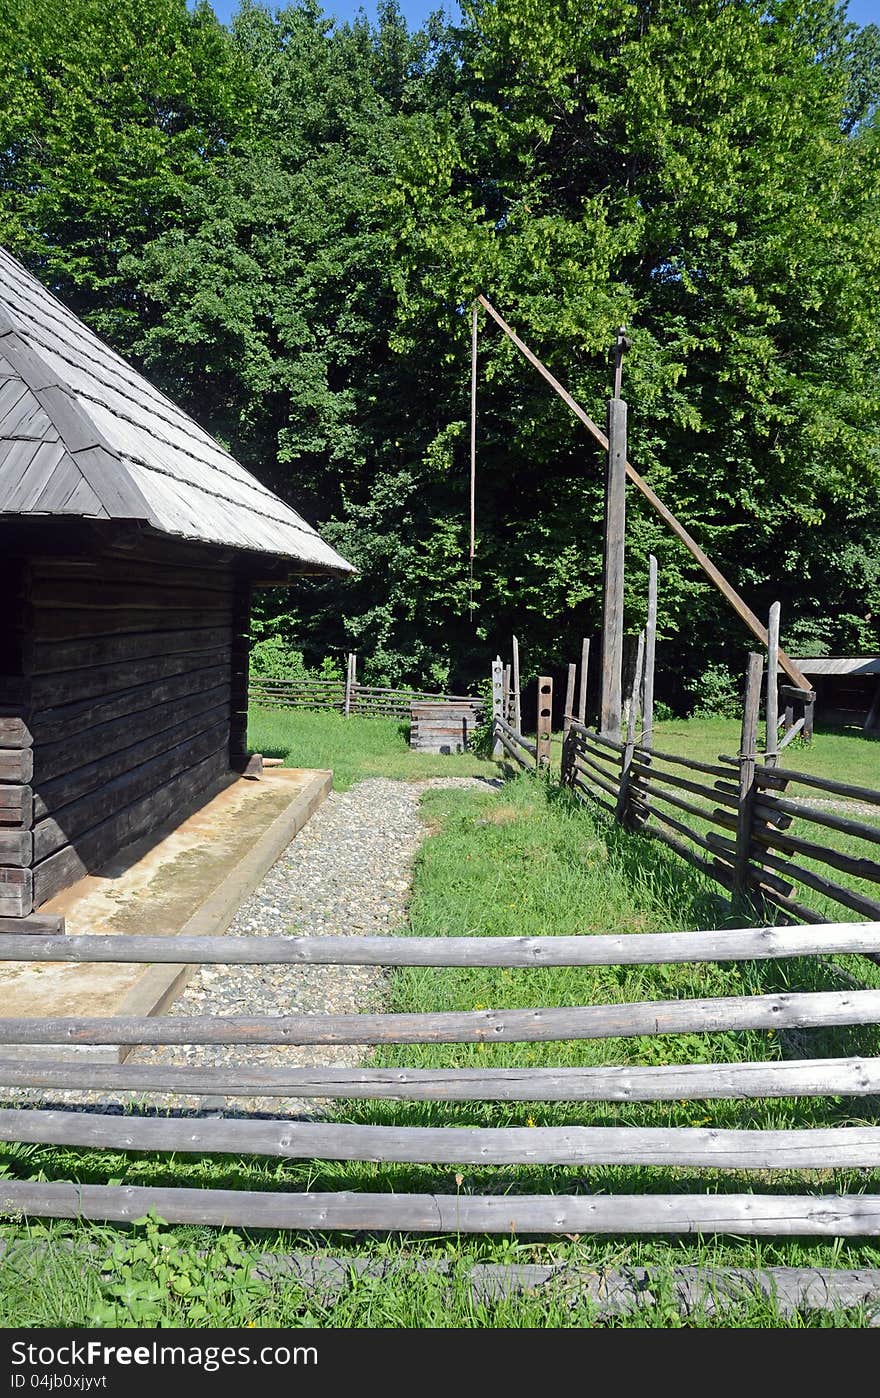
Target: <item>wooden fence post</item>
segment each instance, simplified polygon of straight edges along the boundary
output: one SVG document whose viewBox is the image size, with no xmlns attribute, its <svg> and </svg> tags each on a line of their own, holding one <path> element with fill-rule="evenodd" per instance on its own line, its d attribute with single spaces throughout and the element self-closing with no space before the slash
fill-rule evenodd
<svg viewBox="0 0 880 1398">
<path fill-rule="evenodd" d="M 499 718 L 503 718 L 503 665 L 499 655 L 492 663 L 492 705 L 493 727 L 493 757 L 498 758 L 503 755 L 503 746 L 498 735 L 496 722 Z"/>
<path fill-rule="evenodd" d="M 645 653 L 645 631 L 639 632 L 635 669 L 629 706 L 626 741 L 621 761 L 621 768 L 615 817 L 619 824 L 628 824 L 630 803 L 631 767 L 635 743 L 636 728 L 640 705 L 640 697 L 644 675 Z"/>
<path fill-rule="evenodd" d="M 772 604 L 769 615 L 768 638 L 768 657 L 766 682 L 765 733 L 765 743 L 766 759 L 768 765 L 776 765 L 778 761 L 778 664 L 781 604 L 777 601 Z"/>
<path fill-rule="evenodd" d="M 503 668 L 502 693 L 502 715 L 506 723 L 510 723 L 511 719 L 511 666 L 506 664 Z"/>
<path fill-rule="evenodd" d="M 653 746 L 654 679 L 655 665 L 658 581 L 657 559 L 653 554 L 649 556 L 648 602 L 645 635 L 645 653 L 644 660 L 642 747 L 649 749 Z"/>
<path fill-rule="evenodd" d="M 512 678 L 514 711 L 513 716 L 513 726 L 518 734 L 522 734 L 521 693 L 520 666 L 518 640 L 515 634 L 512 639 Z"/>
<path fill-rule="evenodd" d="M 578 710 L 578 719 L 581 724 L 585 726 L 586 720 L 587 691 L 590 643 L 589 638 L 584 638 L 582 644 L 581 665 Z"/>
<path fill-rule="evenodd" d="M 574 707 L 575 689 L 577 666 L 571 662 L 568 667 L 567 685 L 563 723 L 563 737 L 567 736 L 574 713 Z"/>
<path fill-rule="evenodd" d="M 352 693 L 356 668 L 356 657 L 354 653 L 348 653 L 347 660 L 347 673 L 346 677 L 343 709 L 345 718 L 347 718 L 351 715 Z"/>
<path fill-rule="evenodd" d="M 551 676 L 538 677 L 538 691 L 536 752 L 536 766 L 539 771 L 549 769 L 550 764 L 552 720 L 553 682 Z"/>
<path fill-rule="evenodd" d="M 757 732 L 760 707 L 763 658 L 759 653 L 751 652 L 748 657 L 739 760 L 740 764 L 734 880 L 734 891 L 740 897 L 748 897 L 750 859 L 753 825 L 753 812 L 755 792 L 755 771 L 757 752 Z"/>
<path fill-rule="evenodd" d="M 622 327 L 618 330 L 614 348 L 615 366 L 613 395 L 608 405 L 608 438 L 604 522 L 602 662 L 600 712 L 600 730 L 605 736 L 619 740 L 621 724 L 624 603 L 624 560 L 627 447 L 627 406 L 621 395 L 622 361 L 628 342 Z"/>
</svg>

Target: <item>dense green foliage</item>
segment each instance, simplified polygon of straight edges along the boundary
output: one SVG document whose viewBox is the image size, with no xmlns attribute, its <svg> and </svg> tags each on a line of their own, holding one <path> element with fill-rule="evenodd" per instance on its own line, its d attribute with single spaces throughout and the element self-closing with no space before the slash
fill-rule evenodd
<svg viewBox="0 0 880 1398">
<path fill-rule="evenodd" d="M 515 628 L 531 670 L 569 660 L 599 623 L 602 460 L 581 429 L 492 324 L 481 327 L 477 567 L 470 611 L 466 540 L 470 299 L 483 289 L 596 418 L 608 393 L 608 346 L 619 321 L 632 328 L 625 379 L 632 457 L 758 611 L 781 598 L 784 643 L 803 651 L 877 648 L 880 605 L 880 390 L 880 144 L 872 114 L 880 83 L 879 31 L 852 27 L 832 0 L 698 0 L 468 0 L 462 25 L 409 34 L 393 3 L 382 6 L 378 23 L 334 27 L 311 0 L 273 15 L 246 0 L 228 32 L 202 3 L 190 15 L 183 0 L 14 0 L 0 39 L 0 239 L 323 531 L 362 571 L 351 583 L 313 584 L 264 604 L 309 661 L 353 647 L 367 660 L 367 679 L 470 683 Z M 661 564 L 661 698 L 678 699 L 709 663 L 740 666 L 749 637 L 663 525 L 630 496 L 628 626 L 642 622 L 646 553 L 653 548 Z"/>
</svg>

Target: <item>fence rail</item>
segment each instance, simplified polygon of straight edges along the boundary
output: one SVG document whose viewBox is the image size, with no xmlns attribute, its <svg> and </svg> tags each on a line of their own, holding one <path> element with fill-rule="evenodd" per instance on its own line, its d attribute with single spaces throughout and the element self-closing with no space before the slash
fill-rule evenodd
<svg viewBox="0 0 880 1398">
<path fill-rule="evenodd" d="M 267 708 L 302 708 L 316 710 L 328 710 L 367 716 L 410 718 L 412 704 L 426 702 L 465 702 L 479 706 L 482 702 L 475 697 L 404 688 L 393 688 L 363 685 L 357 682 L 347 685 L 343 680 L 278 680 L 253 675 L 249 683 L 249 699 L 251 703 Z"/>
<path fill-rule="evenodd" d="M 758 761 L 753 747 L 738 758 L 721 755 L 715 764 L 639 745 L 619 743 L 570 718 L 563 748 L 562 781 L 583 799 L 596 803 L 628 828 L 661 840 L 680 857 L 731 892 L 758 897 L 806 923 L 823 922 L 822 915 L 796 897 L 798 884 L 867 919 L 880 918 L 880 900 L 869 891 L 880 884 L 880 859 L 873 857 L 880 840 L 880 825 L 871 824 L 862 813 L 852 816 L 815 806 L 813 793 L 880 808 L 880 791 Z M 865 842 L 867 849 L 835 848 L 828 844 L 827 831 L 837 832 L 851 842 Z M 818 827 L 823 839 L 810 839 L 810 827 Z M 853 881 L 853 887 L 834 875 L 842 874 Z M 799 787 L 806 789 L 806 797 L 797 796 Z"/>
<path fill-rule="evenodd" d="M 770 1130 L 622 1126 L 488 1127 L 379 1125 L 263 1118 L 204 1119 L 21 1107 L 0 1109 L 0 1140 L 103 1150 L 264 1155 L 285 1159 L 324 1159 L 436 1165 L 659 1166 L 730 1170 L 860 1169 L 880 1167 L 880 1126 L 839 1126 Z M 33 1216 L 131 1220 L 154 1208 L 169 1222 L 283 1228 L 562 1233 L 572 1232 L 880 1235 L 880 1197 L 861 1194 L 655 1194 L 619 1195 L 511 1193 L 508 1186 L 486 1195 L 342 1192 L 270 1193 L 229 1190 L 2 1180 L 0 1207 Z M 28 1061 L 20 1054 L 0 1064 L 0 1087 L 126 1089 L 150 1093 L 205 1092 L 435 1101 L 665 1101 L 738 1097 L 865 1096 L 880 1091 L 880 1057 L 629 1067 L 439 1069 L 291 1067 L 227 1063 L 221 1066 Z M 824 991 L 619 1004 L 403 1015 L 284 1015 L 262 1018 L 0 1018 L 2 1043 L 366 1043 L 536 1041 L 809 1026 L 880 1025 L 880 991 Z M 171 958 L 185 964 L 301 964 L 479 966 L 678 964 L 683 961 L 773 959 L 840 951 L 880 952 L 880 922 L 812 927 L 769 927 L 646 936 L 451 938 L 176 938 L 100 935 L 7 937 L 0 945 L 2 960 L 94 963 Z"/>
</svg>

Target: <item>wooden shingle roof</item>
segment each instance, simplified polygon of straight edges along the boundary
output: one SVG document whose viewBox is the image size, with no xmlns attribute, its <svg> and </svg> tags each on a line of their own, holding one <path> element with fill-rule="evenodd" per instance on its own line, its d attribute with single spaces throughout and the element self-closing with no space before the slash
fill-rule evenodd
<svg viewBox="0 0 880 1398">
<path fill-rule="evenodd" d="M 0 516 L 58 516 L 139 520 L 167 535 L 294 560 L 306 571 L 348 573 L 354 570 L 307 522 L 250 474 L 224 448 L 110 348 L 4 250 L 0 248 Z"/>
</svg>

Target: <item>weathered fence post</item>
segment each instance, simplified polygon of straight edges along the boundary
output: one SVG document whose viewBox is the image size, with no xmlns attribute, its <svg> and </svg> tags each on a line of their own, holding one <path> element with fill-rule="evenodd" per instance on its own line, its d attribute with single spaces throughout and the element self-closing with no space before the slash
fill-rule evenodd
<svg viewBox="0 0 880 1398">
<path fill-rule="evenodd" d="M 511 718 L 511 666 L 505 664 L 503 668 L 502 693 L 502 716 L 505 722 L 510 724 Z"/>
<path fill-rule="evenodd" d="M 538 677 L 537 733 L 536 738 L 536 766 L 538 770 L 547 770 L 550 765 L 552 721 L 553 682 L 551 677 Z"/>
<path fill-rule="evenodd" d="M 600 730 L 607 737 L 619 740 L 621 720 L 624 603 L 624 541 L 625 537 L 627 434 L 627 406 L 620 396 L 623 355 L 628 345 L 622 326 L 618 331 L 615 347 L 614 395 L 608 404 L 608 434 L 604 526 L 602 661 L 600 714 Z"/>
<path fill-rule="evenodd" d="M 568 667 L 567 685 L 563 723 L 563 737 L 567 736 L 574 713 L 574 705 L 577 664 L 570 663 Z"/>
<path fill-rule="evenodd" d="M 586 720 L 587 691 L 590 643 L 589 638 L 583 638 L 582 646 L 580 680 L 578 710 L 578 719 L 581 724 L 585 726 Z"/>
<path fill-rule="evenodd" d="M 347 657 L 347 672 L 345 686 L 343 710 L 346 718 L 350 717 L 352 702 L 352 692 L 355 684 L 356 664 L 356 653 L 349 653 Z"/>
<path fill-rule="evenodd" d="M 769 615 L 768 638 L 768 656 L 766 686 L 765 727 L 765 740 L 766 760 L 769 766 L 776 765 L 778 758 L 778 684 L 777 678 L 779 646 L 781 604 L 777 601 L 772 604 Z"/>
<path fill-rule="evenodd" d="M 521 693 L 520 666 L 518 640 L 515 634 L 512 639 L 512 677 L 514 712 L 513 717 L 513 726 L 518 734 L 522 734 Z"/>
<path fill-rule="evenodd" d="M 493 757 L 498 758 L 503 754 L 503 747 L 498 734 L 497 720 L 503 717 L 503 665 L 499 655 L 492 663 L 492 706 L 493 728 Z"/>
<path fill-rule="evenodd" d="M 757 752 L 757 730 L 760 706 L 763 659 L 759 653 L 751 652 L 748 657 L 739 760 L 739 783 L 734 881 L 734 893 L 743 898 L 748 895 L 750 858 L 753 824 L 753 812 L 755 792 L 755 772 Z"/>
<path fill-rule="evenodd" d="M 657 558 L 653 555 L 649 555 L 648 601 L 645 634 L 645 652 L 644 663 L 642 740 L 640 745 L 649 750 L 653 744 L 654 678 L 655 666 L 658 580 Z"/>
<path fill-rule="evenodd" d="M 635 669 L 630 699 L 626 739 L 621 761 L 621 768 L 615 817 L 619 824 L 627 824 L 630 812 L 631 778 L 631 768 L 635 742 L 636 727 L 640 706 L 639 702 L 644 676 L 645 648 L 645 631 L 639 632 Z"/>
</svg>

